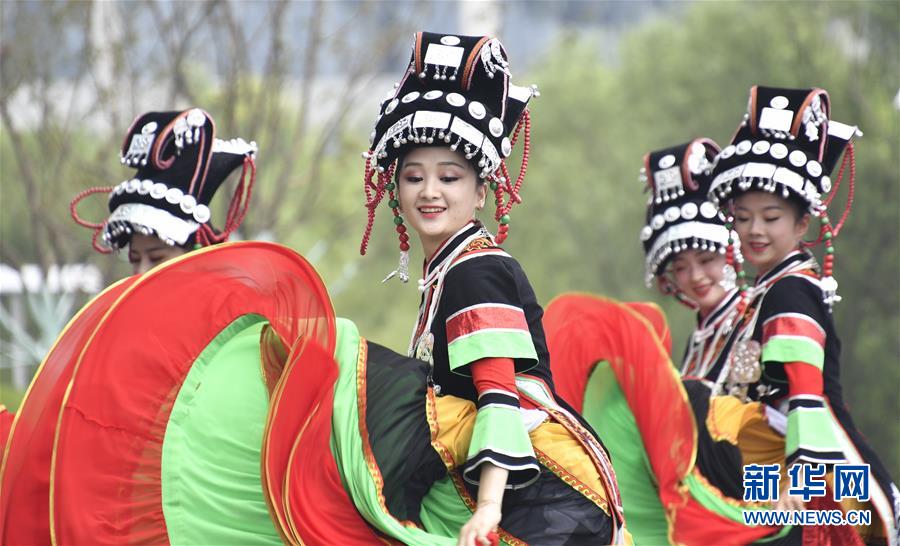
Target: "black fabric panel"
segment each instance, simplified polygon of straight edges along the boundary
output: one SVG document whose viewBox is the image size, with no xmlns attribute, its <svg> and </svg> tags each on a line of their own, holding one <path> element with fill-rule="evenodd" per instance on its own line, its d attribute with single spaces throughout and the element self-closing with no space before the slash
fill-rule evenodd
<svg viewBox="0 0 900 546">
<path fill-rule="evenodd" d="M 822 400 L 804 399 L 791 399 L 789 402 L 789 411 L 793 410 L 797 408 L 824 408 L 824 404 Z"/>
<path fill-rule="evenodd" d="M 477 404 L 478 408 L 480 408 L 490 404 L 496 404 L 508 406 L 516 408 L 520 408 L 519 400 L 515 396 L 494 392 L 488 392 L 479 397 Z"/>
<path fill-rule="evenodd" d="M 447 317 L 468 306 L 485 303 L 496 303 L 516 306 L 523 309 L 538 359 L 536 367 L 533 361 L 514 359 L 516 371 L 526 370 L 526 374 L 543 380 L 550 388 L 554 389 L 549 363 L 549 357 L 542 323 L 543 311 L 525 274 L 518 262 L 510 257 L 491 255 L 470 259 L 455 266 L 448 272 L 438 310 L 432 325 L 432 332 L 434 336 L 434 382 L 442 387 L 440 392 L 476 401 L 477 394 L 466 366 L 450 372 L 447 344 L 446 323 Z"/>
<path fill-rule="evenodd" d="M 422 499 L 434 482 L 446 475 L 444 464 L 430 443 L 430 430 L 426 419 L 427 362 L 406 357 L 369 341 L 366 380 L 366 425 L 373 454 L 384 479 L 383 493 L 388 510 L 396 519 L 413 521 L 421 525 L 419 514 Z"/>
<path fill-rule="evenodd" d="M 864 435 L 856 426 L 849 411 L 841 400 L 840 405 L 832 403 L 831 408 L 841 426 L 847 434 L 864 461 L 870 465 L 871 476 L 877 484 L 885 493 L 887 497 L 893 504 L 897 500 L 892 497 L 891 485 L 896 483 L 879 457 L 873 449 Z M 897 520 L 898 514 L 894 513 L 894 519 Z"/>
<path fill-rule="evenodd" d="M 501 528 L 530 545 L 541 546 L 590 546 L 611 543 L 613 524 L 612 519 L 598 507 L 564 482 L 554 474 L 542 466 L 540 476 L 536 482 L 522 489 L 505 491 L 503 498 Z M 477 486 L 466 485 L 473 498 L 477 498 Z"/>
<path fill-rule="evenodd" d="M 896 483 L 864 435 L 857 427 L 843 398 L 840 376 L 840 365 L 841 344 L 833 318 L 822 299 L 821 291 L 814 285 L 805 279 L 794 277 L 787 277 L 776 282 L 765 296 L 764 305 L 752 339 L 759 341 L 761 337 L 762 312 L 767 312 L 766 303 L 779 309 L 775 312 L 802 312 L 816 318 L 826 332 L 825 355 L 823 369 L 824 395 L 837 420 L 846 433 L 865 462 L 869 464 L 872 476 L 877 484 L 891 498 L 891 484 Z M 765 368 L 766 375 L 762 380 L 776 385 L 775 381 L 787 381 L 781 364 L 766 363 Z M 790 257 L 772 271 L 782 270 L 806 256 L 801 254 Z M 786 395 L 786 389 L 775 397 Z M 755 393 L 755 389 L 750 388 L 751 395 Z M 772 404 L 773 400 L 763 399 Z M 771 272 L 768 277 L 774 276 Z"/>
<path fill-rule="evenodd" d="M 528 468 L 508 471 L 507 485 L 517 487 L 531 482 L 540 471 L 538 460 L 534 456 L 520 457 L 513 457 L 488 449 L 479 452 L 477 456 L 467 461 L 462 468 L 464 478 L 468 481 L 480 481 L 481 465 L 485 463 L 494 463 L 498 466 L 505 467 L 512 467 L 526 465 L 534 465 Z"/>
<path fill-rule="evenodd" d="M 808 460 L 819 460 L 819 462 L 814 464 L 826 464 L 829 468 L 833 464 L 844 459 L 843 453 L 839 451 L 833 451 L 829 452 L 808 450 L 803 448 L 799 448 L 793 453 L 791 458 L 786 461 L 787 466 L 789 466 L 795 461 L 801 457 L 804 457 Z M 821 459 L 825 459 L 832 462 L 821 461 Z"/>
<path fill-rule="evenodd" d="M 699 380 L 685 380 L 683 383 L 691 405 L 697 425 L 698 439 L 697 467 L 703 476 L 712 484 L 721 490 L 724 495 L 736 499 L 741 499 L 743 495 L 743 485 L 742 456 L 738 447 L 724 440 L 720 441 L 713 441 L 705 424 L 709 409 L 710 389 Z"/>
</svg>

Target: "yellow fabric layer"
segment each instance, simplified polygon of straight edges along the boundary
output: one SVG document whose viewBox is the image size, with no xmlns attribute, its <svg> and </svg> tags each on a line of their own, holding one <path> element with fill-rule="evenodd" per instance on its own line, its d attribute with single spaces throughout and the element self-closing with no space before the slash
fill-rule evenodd
<svg viewBox="0 0 900 546">
<path fill-rule="evenodd" d="M 579 441 L 561 424 L 546 420 L 528 435 L 542 465 L 554 472 L 559 477 L 590 499 L 599 504 L 604 511 L 609 514 L 608 499 L 600 477 L 591 459 Z M 451 396 L 441 396 L 435 398 L 438 427 L 437 442 L 443 445 L 457 466 L 461 466 L 467 456 L 477 411 L 474 403 L 467 400 Z"/>
</svg>

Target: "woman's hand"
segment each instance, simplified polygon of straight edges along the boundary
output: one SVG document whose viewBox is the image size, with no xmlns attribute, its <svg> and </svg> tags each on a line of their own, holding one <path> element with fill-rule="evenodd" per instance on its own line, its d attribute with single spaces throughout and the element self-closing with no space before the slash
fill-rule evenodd
<svg viewBox="0 0 900 546">
<path fill-rule="evenodd" d="M 490 546 L 491 544 L 488 534 L 494 532 L 498 526 L 501 520 L 501 510 L 500 503 L 495 501 L 481 502 L 467 523 L 462 527 L 458 541 L 458 546 Z"/>
<path fill-rule="evenodd" d="M 504 490 L 508 476 L 507 470 L 488 462 L 483 464 L 481 470 L 477 506 L 475 511 L 469 521 L 462 527 L 458 541 L 458 546 L 491 546 L 491 541 L 488 535 L 495 532 L 500 523 L 502 514 L 501 510 Z"/>
</svg>

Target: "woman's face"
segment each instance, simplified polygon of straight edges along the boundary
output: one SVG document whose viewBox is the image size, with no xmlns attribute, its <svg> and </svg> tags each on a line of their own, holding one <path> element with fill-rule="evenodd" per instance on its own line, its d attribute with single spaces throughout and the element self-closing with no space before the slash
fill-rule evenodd
<svg viewBox="0 0 900 546">
<path fill-rule="evenodd" d="M 734 202 L 734 227 L 739 236 L 744 257 L 757 268 L 759 275 L 765 274 L 782 261 L 791 252 L 797 249 L 809 226 L 810 214 L 803 214 L 799 219 L 793 205 L 785 199 L 770 193 L 761 191 L 753 191 L 740 195 Z"/>
<path fill-rule="evenodd" d="M 168 260 L 184 254 L 188 251 L 181 247 L 173 246 L 167 244 L 156 236 L 147 235 L 136 233 L 130 239 L 128 257 L 134 274 L 142 274 L 159 264 Z"/>
<path fill-rule="evenodd" d="M 727 259 L 721 254 L 714 251 L 690 249 L 678 253 L 672 260 L 670 268 L 677 288 L 686 296 L 698 304 L 701 315 L 705 316 L 715 308 L 723 299 L 726 295 L 726 290 L 721 284 Z"/>
<path fill-rule="evenodd" d="M 479 184 L 474 169 L 464 155 L 448 149 L 448 147 L 417 147 L 405 156 L 398 179 L 400 207 L 407 222 L 418 234 L 426 256 L 430 257 L 442 243 L 458 231 L 473 218 L 476 210 L 484 206 L 486 193 L 485 184 Z"/>
</svg>

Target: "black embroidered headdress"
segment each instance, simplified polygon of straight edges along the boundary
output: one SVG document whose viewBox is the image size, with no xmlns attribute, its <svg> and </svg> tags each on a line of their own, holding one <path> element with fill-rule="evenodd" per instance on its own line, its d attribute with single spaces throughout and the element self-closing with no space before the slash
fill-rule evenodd
<svg viewBox="0 0 900 546">
<path fill-rule="evenodd" d="M 195 244 L 202 246 L 223 241 L 238 227 L 246 214 L 255 174 L 256 144 L 239 138 L 226 141 L 215 138 L 215 123 L 209 115 L 198 107 L 183 111 L 149 112 L 137 117 L 126 134 L 120 153 L 121 163 L 137 170 L 134 176 L 113 187 L 92 188 L 79 194 L 70 205 L 73 217 L 79 224 L 94 230 L 94 246 L 98 251 L 109 252 L 126 246 L 135 232 L 156 236 L 171 246 Z M 222 232 L 218 232 L 210 226 L 211 213 L 209 205 L 215 193 L 229 175 L 243 165 L 242 176 L 231 202 Z M 108 191 L 110 217 L 101 224 L 87 222 L 78 217 L 75 208 L 80 200 L 88 195 Z"/>
</svg>

